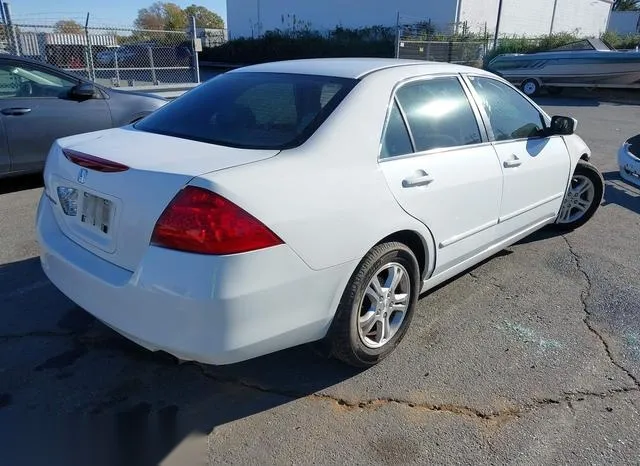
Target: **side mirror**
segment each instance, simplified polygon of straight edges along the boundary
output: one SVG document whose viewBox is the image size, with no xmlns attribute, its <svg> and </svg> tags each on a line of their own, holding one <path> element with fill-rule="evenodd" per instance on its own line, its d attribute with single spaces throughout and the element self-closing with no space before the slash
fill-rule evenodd
<svg viewBox="0 0 640 466">
<path fill-rule="evenodd" d="M 561 116 L 553 116 L 550 123 L 549 132 L 550 135 L 570 135 L 574 133 L 577 126 L 577 120 L 573 118 L 569 117 Z"/>
<path fill-rule="evenodd" d="M 84 99 L 90 98 L 94 97 L 95 93 L 95 86 L 91 83 L 87 83 L 83 82 L 73 87 L 70 91 L 70 94 L 72 97 Z"/>
</svg>

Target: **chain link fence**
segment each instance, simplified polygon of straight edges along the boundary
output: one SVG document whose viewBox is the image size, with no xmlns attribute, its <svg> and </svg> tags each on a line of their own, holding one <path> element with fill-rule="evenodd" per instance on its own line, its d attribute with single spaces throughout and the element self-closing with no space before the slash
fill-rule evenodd
<svg viewBox="0 0 640 466">
<path fill-rule="evenodd" d="M 199 82 L 199 68 L 194 31 L 167 31 L 120 28 L 76 28 L 62 32 L 54 25 L 24 24 L 13 23 L 12 25 L 0 24 L 0 53 L 9 53 L 45 62 L 103 85 L 116 87 L 190 83 Z M 226 30 L 197 28 L 195 36 L 203 47 L 215 47 L 227 41 Z"/>
<path fill-rule="evenodd" d="M 399 15 L 398 18 L 396 44 L 396 58 L 411 59 L 445 62 L 475 66 L 482 66 L 483 57 L 492 45 L 490 35 L 485 24 L 472 27 L 467 23 L 450 23 L 440 24 L 427 20 L 417 18 L 403 17 Z"/>
</svg>

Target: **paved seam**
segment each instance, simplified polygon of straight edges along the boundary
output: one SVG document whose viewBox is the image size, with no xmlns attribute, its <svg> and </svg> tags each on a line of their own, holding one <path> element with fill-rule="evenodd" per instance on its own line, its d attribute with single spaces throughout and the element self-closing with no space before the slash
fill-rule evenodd
<svg viewBox="0 0 640 466">
<path fill-rule="evenodd" d="M 587 302 L 591 292 L 592 286 L 591 278 L 582 267 L 580 255 L 576 253 L 571 243 L 565 234 L 562 237 L 566 243 L 576 266 L 576 268 L 583 276 L 587 284 L 586 288 L 581 293 L 581 300 L 585 316 L 583 321 L 589 330 L 600 340 L 611 363 L 624 372 L 634 383 L 636 387 L 640 387 L 640 380 L 636 377 L 620 363 L 616 361 L 607 342 L 603 336 L 592 324 L 590 320 L 591 314 L 588 308 L 588 304 Z"/>
</svg>

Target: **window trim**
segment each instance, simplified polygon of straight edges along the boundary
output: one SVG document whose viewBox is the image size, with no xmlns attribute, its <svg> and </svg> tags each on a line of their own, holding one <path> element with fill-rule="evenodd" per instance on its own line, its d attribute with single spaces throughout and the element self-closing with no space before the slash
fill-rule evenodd
<svg viewBox="0 0 640 466">
<path fill-rule="evenodd" d="M 393 87 L 387 109 L 379 143 L 377 161 L 380 163 L 394 160 L 427 155 L 432 155 L 438 153 L 449 152 L 466 148 L 473 148 L 491 145 L 491 141 L 481 114 L 476 101 L 470 93 L 462 74 L 453 72 L 444 73 L 429 74 L 414 76 L 398 81 Z M 397 92 L 403 87 L 410 84 L 421 81 L 427 81 L 444 78 L 453 78 L 458 81 L 466 97 L 469 104 L 477 125 L 481 140 L 479 143 L 454 146 L 424 150 L 425 151 L 416 151 L 415 140 L 407 119 L 405 111 L 397 97 Z M 382 157 L 382 148 L 391 113 L 394 103 L 397 103 L 399 109 L 412 146 L 413 153 L 386 157 Z"/>
<path fill-rule="evenodd" d="M 485 110 L 480 97 L 473 85 L 470 78 L 482 78 L 498 82 L 505 85 L 520 94 L 529 105 L 539 113 L 542 122 L 545 129 L 548 129 L 551 119 L 546 112 L 530 99 L 519 89 L 508 81 L 496 77 L 484 75 L 479 73 L 465 73 L 462 77 L 469 89 L 475 101 L 481 115 L 489 137 L 490 142 L 494 145 L 506 144 L 509 143 L 543 139 L 551 137 L 545 135 L 523 138 L 517 138 L 502 140 L 497 140 L 488 115 Z"/>
<path fill-rule="evenodd" d="M 5 65 L 22 67 L 34 69 L 41 72 L 49 74 L 62 80 L 76 82 L 75 86 L 82 83 L 92 83 L 98 91 L 95 95 L 94 99 L 105 99 L 105 93 L 93 82 L 84 80 L 80 77 L 76 77 L 49 67 L 45 65 L 44 66 L 28 61 L 23 61 L 12 59 L 2 59 L 0 62 L 0 66 Z M 16 96 L 12 97 L 9 97 L 5 99 L 0 99 L 0 101 L 4 100 L 15 99 L 61 99 L 61 96 L 36 96 L 32 97 L 24 96 Z"/>
</svg>

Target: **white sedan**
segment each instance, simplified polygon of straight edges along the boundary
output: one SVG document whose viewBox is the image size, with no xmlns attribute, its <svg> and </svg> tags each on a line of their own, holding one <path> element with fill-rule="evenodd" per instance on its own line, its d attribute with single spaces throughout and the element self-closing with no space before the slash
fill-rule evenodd
<svg viewBox="0 0 640 466">
<path fill-rule="evenodd" d="M 640 186 L 640 135 L 636 135 L 626 141 L 619 150 L 618 155 L 618 160 L 620 175 L 624 180 L 637 186 Z"/>
<path fill-rule="evenodd" d="M 382 59 L 315 59 L 264 64 L 242 68 L 206 82 L 132 126 L 63 138 L 52 146 L 45 169 L 45 190 L 38 209 L 37 226 L 42 265 L 49 279 L 68 297 L 119 333 L 151 350 L 164 350 L 181 359 L 216 364 L 232 363 L 318 340 L 330 354 L 352 365 L 369 366 L 381 360 L 395 348 L 407 332 L 419 295 L 548 224 L 571 230 L 588 221 L 603 200 L 603 178 L 589 162 L 590 150 L 574 132 L 575 119 L 550 116 L 506 81 L 482 70 L 448 64 Z"/>
</svg>

